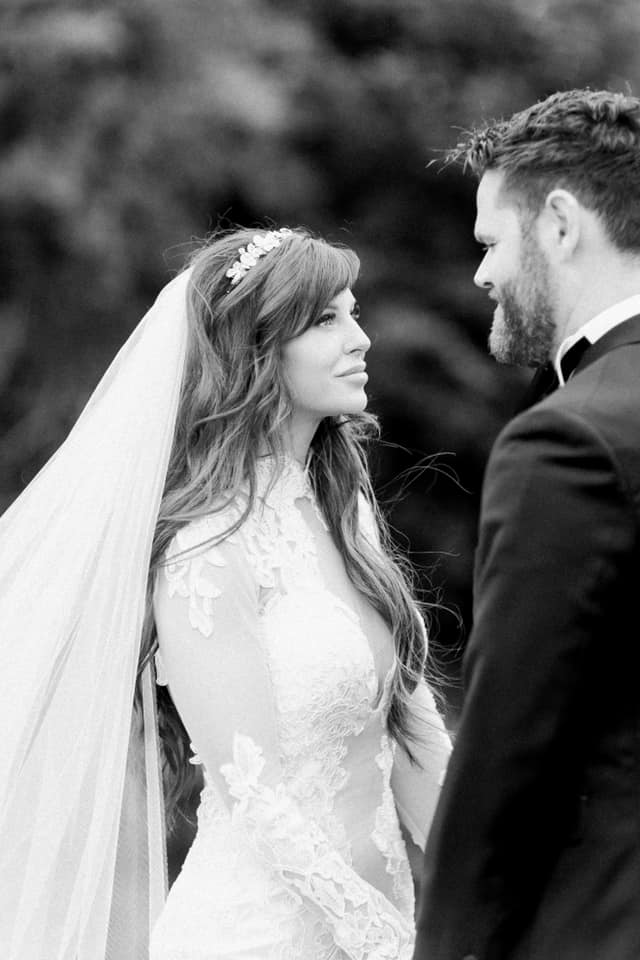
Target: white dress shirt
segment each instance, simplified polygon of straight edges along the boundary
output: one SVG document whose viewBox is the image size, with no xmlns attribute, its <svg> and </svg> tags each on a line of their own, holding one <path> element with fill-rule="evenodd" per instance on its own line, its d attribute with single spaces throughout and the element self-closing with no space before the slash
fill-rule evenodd
<svg viewBox="0 0 640 960">
<path fill-rule="evenodd" d="M 615 304 L 606 309 L 581 326 L 576 332 L 565 339 L 561 344 L 557 352 L 554 363 L 560 386 L 564 386 L 565 380 L 561 367 L 561 360 L 570 348 L 584 336 L 592 345 L 611 329 L 628 319 L 640 314 L 640 293 Z"/>
</svg>

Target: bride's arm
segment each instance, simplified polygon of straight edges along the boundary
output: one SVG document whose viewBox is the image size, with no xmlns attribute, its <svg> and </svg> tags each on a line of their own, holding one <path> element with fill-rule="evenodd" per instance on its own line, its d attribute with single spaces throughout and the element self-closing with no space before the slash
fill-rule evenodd
<svg viewBox="0 0 640 960">
<path fill-rule="evenodd" d="M 418 763 L 413 765 L 404 750 L 398 747 L 396 751 L 391 783 L 396 805 L 400 819 L 416 845 L 424 851 L 429 830 L 438 800 L 441 786 L 451 750 L 451 741 L 438 708 L 433 693 L 424 680 L 416 688 L 411 699 L 411 728 L 416 738 L 411 743 L 411 748 Z"/>
<path fill-rule="evenodd" d="M 163 669 L 175 703 L 207 773 L 226 800 L 234 822 L 242 828 L 258 856 L 286 886 L 321 910 L 336 942 L 352 960 L 373 960 L 384 955 L 410 956 L 412 933 L 395 907 L 348 864 L 316 822 L 301 811 L 283 779 L 272 683 L 261 641 L 259 590 L 239 534 L 204 552 L 175 562 L 160 572 L 156 588 L 155 607 Z M 207 535 L 207 531 L 190 529 L 177 539 L 179 548 Z"/>
<path fill-rule="evenodd" d="M 396 749 L 391 783 L 397 810 L 401 821 L 414 843 L 424 851 L 427 836 L 432 821 L 452 746 L 441 715 L 438 709 L 432 691 L 425 680 L 416 687 L 411 699 L 410 710 L 410 723 L 415 739 L 410 745 L 418 764 L 412 764 L 406 752 L 400 747 Z M 380 540 L 372 508 L 362 494 L 359 501 L 360 524 L 362 531 L 373 546 L 381 550 Z"/>
</svg>

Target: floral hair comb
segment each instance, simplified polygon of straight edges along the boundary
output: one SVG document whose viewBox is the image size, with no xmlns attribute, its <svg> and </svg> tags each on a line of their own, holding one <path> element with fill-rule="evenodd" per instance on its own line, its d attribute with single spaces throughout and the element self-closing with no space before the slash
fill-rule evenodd
<svg viewBox="0 0 640 960">
<path fill-rule="evenodd" d="M 227 271 L 225 275 L 231 279 L 231 285 L 235 286 L 251 268 L 256 265 L 258 259 L 274 248 L 278 247 L 285 237 L 292 235 L 292 231 L 286 227 L 275 231 L 270 231 L 265 234 L 255 234 L 252 242 L 238 250 L 238 257 Z"/>
</svg>

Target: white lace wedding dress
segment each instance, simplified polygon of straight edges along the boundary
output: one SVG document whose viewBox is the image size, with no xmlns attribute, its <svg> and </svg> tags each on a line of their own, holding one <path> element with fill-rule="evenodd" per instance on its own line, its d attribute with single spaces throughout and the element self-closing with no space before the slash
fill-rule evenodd
<svg viewBox="0 0 640 960">
<path fill-rule="evenodd" d="M 422 735 L 421 768 L 412 767 L 385 730 L 393 662 L 392 640 L 385 623 L 350 583 L 302 469 L 292 460 L 270 490 L 271 460 L 260 464 L 257 505 L 245 523 L 220 544 L 185 554 L 180 553 L 218 535 L 241 515 L 242 497 L 220 512 L 182 528 L 168 550 L 172 562 L 159 573 L 154 604 L 159 636 L 159 682 L 167 682 L 206 774 L 196 837 L 153 933 L 151 960 L 410 960 L 412 954 L 414 897 L 413 882 L 396 810 L 418 844 L 423 847 L 450 747 L 447 735 L 426 683 L 415 691 L 416 731 Z M 375 543 L 375 532 L 363 501 L 363 533 Z"/>
</svg>

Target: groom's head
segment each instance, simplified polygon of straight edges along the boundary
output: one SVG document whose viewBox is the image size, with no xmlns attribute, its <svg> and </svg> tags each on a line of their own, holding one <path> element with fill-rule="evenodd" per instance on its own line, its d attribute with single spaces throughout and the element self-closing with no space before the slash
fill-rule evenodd
<svg viewBox="0 0 640 960">
<path fill-rule="evenodd" d="M 607 91 L 574 90 L 559 92 L 508 119 L 475 130 L 448 157 L 461 162 L 478 177 L 476 237 L 486 252 L 474 279 L 497 304 L 490 339 L 490 351 L 502 362 L 535 365 L 547 361 L 564 337 L 602 309 L 631 292 L 640 291 L 640 99 Z"/>
</svg>

